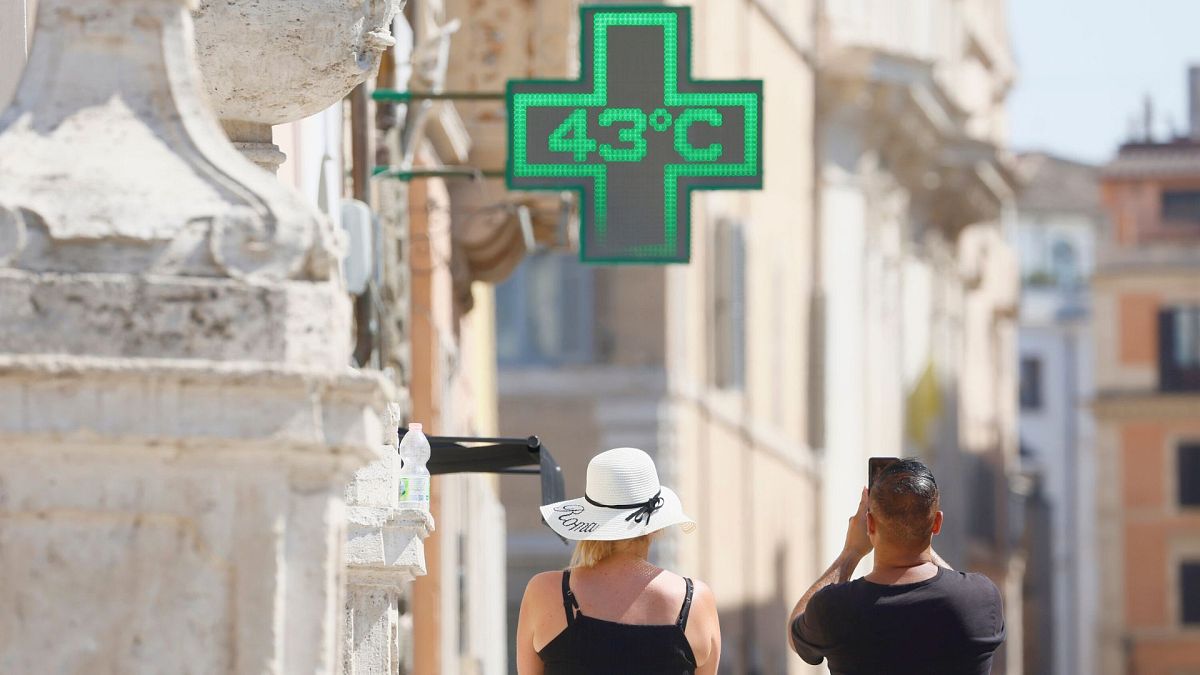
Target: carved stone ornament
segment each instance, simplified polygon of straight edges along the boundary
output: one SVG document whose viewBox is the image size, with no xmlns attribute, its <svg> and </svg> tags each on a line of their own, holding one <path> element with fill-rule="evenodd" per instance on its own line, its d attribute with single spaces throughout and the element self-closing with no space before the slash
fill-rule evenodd
<svg viewBox="0 0 1200 675">
<path fill-rule="evenodd" d="M 382 52 L 396 43 L 390 31 L 393 18 L 403 2 L 396 0 L 199 0 L 195 13 L 197 54 L 210 99 L 227 133 L 239 150 L 268 170 L 275 170 L 284 157 L 271 142 L 270 126 L 306 118 L 329 107 L 377 70 Z"/>
<path fill-rule="evenodd" d="M 5 265 L 10 261 L 16 258 L 24 249 L 26 242 L 26 232 L 23 214 L 0 203 L 0 265 Z"/>
<path fill-rule="evenodd" d="M 0 266 L 42 272 L 150 273 L 272 281 L 288 279 L 325 280 L 337 277 L 332 226 L 302 198 L 242 157 L 227 140 L 199 88 L 189 0 L 41 0 L 31 55 L 12 106 L 0 116 Z"/>
</svg>

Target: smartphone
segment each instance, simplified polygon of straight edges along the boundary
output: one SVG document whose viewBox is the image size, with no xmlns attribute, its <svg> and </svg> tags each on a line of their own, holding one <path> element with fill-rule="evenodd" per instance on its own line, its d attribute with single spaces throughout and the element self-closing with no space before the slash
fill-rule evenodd
<svg viewBox="0 0 1200 675">
<path fill-rule="evenodd" d="M 868 490 L 872 487 L 878 474 L 889 465 L 899 460 L 899 458 L 893 457 L 871 457 L 868 462 Z"/>
</svg>

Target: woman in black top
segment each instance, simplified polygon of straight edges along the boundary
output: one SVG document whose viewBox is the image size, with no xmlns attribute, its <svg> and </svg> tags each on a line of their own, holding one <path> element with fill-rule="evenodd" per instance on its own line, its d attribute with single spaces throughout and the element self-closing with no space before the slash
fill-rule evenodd
<svg viewBox="0 0 1200 675">
<path fill-rule="evenodd" d="M 684 514 L 676 493 L 660 485 L 651 458 L 639 449 L 620 448 L 597 455 L 588 466 L 586 494 L 582 498 L 541 507 L 547 523 L 562 536 L 578 541 L 569 570 L 540 573 L 529 582 L 522 603 L 517 634 L 517 662 L 519 675 L 674 675 L 715 673 L 720 655 L 720 634 L 714 599 L 707 586 L 654 566 L 647 559 L 654 534 L 670 525 L 681 525 L 686 533 L 695 529 L 695 523 Z"/>
</svg>

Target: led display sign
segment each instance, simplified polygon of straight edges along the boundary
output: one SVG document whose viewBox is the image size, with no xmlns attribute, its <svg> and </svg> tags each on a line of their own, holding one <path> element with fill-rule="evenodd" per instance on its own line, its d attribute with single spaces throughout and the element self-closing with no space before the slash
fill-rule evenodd
<svg viewBox="0 0 1200 675">
<path fill-rule="evenodd" d="M 690 252 L 690 191 L 712 189 L 758 189 L 762 183 L 762 81 L 704 81 L 691 79 L 690 9 L 679 7 L 584 6 L 581 10 L 581 78 L 573 81 L 525 80 L 508 83 L 509 151 L 507 174 L 509 188 L 529 190 L 575 190 L 580 194 L 581 260 L 594 263 L 687 263 Z"/>
</svg>

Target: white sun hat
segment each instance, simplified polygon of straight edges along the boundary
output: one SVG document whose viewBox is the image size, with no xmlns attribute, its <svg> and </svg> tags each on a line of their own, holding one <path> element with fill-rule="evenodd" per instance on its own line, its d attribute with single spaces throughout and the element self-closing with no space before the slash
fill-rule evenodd
<svg viewBox="0 0 1200 675">
<path fill-rule="evenodd" d="M 542 506 L 540 511 L 548 525 L 562 537 L 573 540 L 613 541 L 634 538 L 677 524 L 688 534 L 696 529 L 696 523 L 683 512 L 681 503 L 675 492 L 661 485 L 652 459 L 646 452 L 635 448 L 617 448 L 598 454 L 588 464 L 585 497 Z"/>
</svg>

